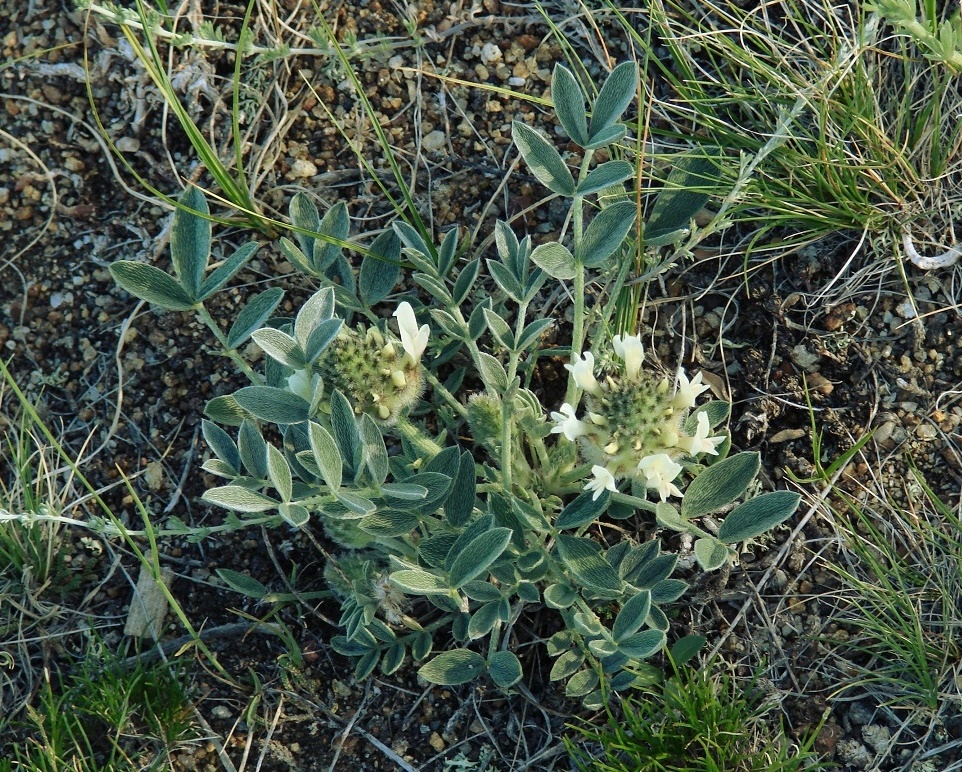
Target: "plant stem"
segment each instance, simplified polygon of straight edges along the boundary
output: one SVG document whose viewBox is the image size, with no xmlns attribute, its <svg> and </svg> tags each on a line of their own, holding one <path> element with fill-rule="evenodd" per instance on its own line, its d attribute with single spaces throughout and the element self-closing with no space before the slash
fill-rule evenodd
<svg viewBox="0 0 962 772">
<path fill-rule="evenodd" d="M 457 399 L 439 380 L 429 369 L 421 367 L 426 379 L 431 385 L 435 392 L 439 394 L 458 414 L 462 418 L 467 418 L 467 409 Z"/>
<path fill-rule="evenodd" d="M 585 313 L 585 292 L 586 282 L 584 265 L 578 256 L 584 232 L 584 196 L 575 195 L 572 203 L 573 211 L 573 252 L 575 256 L 575 272 L 573 288 L 573 311 L 571 357 L 571 364 L 575 365 L 582 352 L 584 341 Z M 565 400 L 569 404 L 575 407 L 582 393 L 573 376 L 569 377 Z M 594 151 L 586 149 L 581 166 L 578 180 L 579 184 L 586 177 Z"/>
<path fill-rule="evenodd" d="M 436 442 L 427 436 L 405 416 L 400 417 L 395 425 L 402 437 L 410 442 L 426 462 L 440 453 L 443 449 Z"/>
<path fill-rule="evenodd" d="M 236 349 L 232 349 L 229 345 L 226 337 L 220 329 L 219 326 L 203 305 L 199 305 L 196 312 L 212 332 L 222 347 L 225 353 L 248 377 L 253 384 L 260 385 L 264 383 L 264 379 L 253 370 L 241 356 L 237 353 Z"/>
</svg>

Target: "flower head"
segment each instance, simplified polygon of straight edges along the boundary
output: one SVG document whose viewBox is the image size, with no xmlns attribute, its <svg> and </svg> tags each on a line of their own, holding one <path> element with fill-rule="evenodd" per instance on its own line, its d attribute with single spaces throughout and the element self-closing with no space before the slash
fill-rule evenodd
<svg viewBox="0 0 962 772">
<path fill-rule="evenodd" d="M 708 385 L 702 382 L 702 372 L 697 373 L 693 379 L 689 380 L 683 369 L 679 366 L 676 377 L 676 388 L 673 403 L 674 407 L 680 410 L 690 409 L 695 406 L 697 396 L 709 389 Z"/>
<path fill-rule="evenodd" d="M 669 495 L 681 497 L 683 493 L 672 483 L 682 469 L 682 465 L 675 463 L 665 452 L 644 457 L 638 464 L 638 469 L 645 477 L 645 486 L 657 490 L 662 501 L 666 501 Z"/>
<path fill-rule="evenodd" d="M 418 328 L 416 316 L 410 303 L 406 301 L 400 303 L 393 316 L 397 318 L 402 346 L 407 354 L 413 359 L 415 363 L 419 362 L 422 355 L 427 346 L 430 330 L 429 326 L 425 324 Z"/>
<path fill-rule="evenodd" d="M 592 501 L 597 500 L 605 489 L 609 490 L 613 492 L 617 491 L 614 477 L 608 469 L 600 465 L 595 465 L 591 467 L 594 478 L 585 485 L 585 491 L 594 491 Z"/>
<path fill-rule="evenodd" d="M 635 379 L 640 372 L 642 363 L 644 358 L 644 352 L 640 336 L 629 336 L 615 335 L 612 341 L 616 354 L 624 360 L 625 364 L 625 373 L 629 379 Z"/>
<path fill-rule="evenodd" d="M 703 411 L 698 413 L 696 433 L 693 437 L 679 437 L 677 445 L 690 455 L 695 456 L 704 453 L 711 455 L 718 455 L 717 446 L 725 440 L 724 436 L 708 437 L 711 428 L 707 414 Z"/>
<path fill-rule="evenodd" d="M 578 360 L 573 364 L 565 364 L 564 367 L 572 373 L 578 386 L 590 395 L 601 395 L 601 387 L 595 377 L 593 372 L 594 364 L 594 355 L 589 351 L 581 354 Z"/>
<path fill-rule="evenodd" d="M 551 412 L 551 418 L 557 423 L 551 430 L 552 433 L 563 433 L 569 441 L 575 441 L 578 437 L 583 435 L 587 432 L 588 428 L 582 421 L 577 418 L 574 408 L 568 403 L 563 403 L 559 412 Z"/>
</svg>

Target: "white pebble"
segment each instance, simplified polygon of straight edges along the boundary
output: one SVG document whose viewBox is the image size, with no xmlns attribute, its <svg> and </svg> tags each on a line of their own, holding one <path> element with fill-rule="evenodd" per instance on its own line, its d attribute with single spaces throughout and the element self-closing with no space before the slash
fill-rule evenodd
<svg viewBox="0 0 962 772">
<path fill-rule="evenodd" d="M 509 86 L 516 87 L 523 87 L 526 83 L 526 79 L 521 77 L 511 77 L 508 81 Z"/>
<path fill-rule="evenodd" d="M 502 57 L 502 53 L 499 47 L 493 43 L 488 42 L 482 48 L 480 58 L 484 64 L 490 64 L 500 61 Z"/>
<path fill-rule="evenodd" d="M 422 138 L 422 147 L 427 152 L 436 152 L 442 150 L 445 144 L 445 140 L 446 138 L 444 132 L 439 130 L 433 130 Z"/>
<path fill-rule="evenodd" d="M 140 141 L 133 137 L 122 137 L 115 143 L 117 150 L 125 153 L 138 151 L 140 147 Z"/>
<path fill-rule="evenodd" d="M 288 176 L 292 178 L 307 178 L 315 176 L 318 172 L 317 166 L 311 161 L 303 159 L 297 159 L 292 164 Z"/>
<path fill-rule="evenodd" d="M 214 717 L 220 719 L 225 720 L 231 718 L 231 712 L 226 706 L 222 705 L 218 705 L 213 708 L 211 712 Z"/>
</svg>

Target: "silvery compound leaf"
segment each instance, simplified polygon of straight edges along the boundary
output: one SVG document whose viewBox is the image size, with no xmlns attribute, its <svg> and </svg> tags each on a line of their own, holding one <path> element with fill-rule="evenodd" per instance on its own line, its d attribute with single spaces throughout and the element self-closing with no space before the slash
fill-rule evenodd
<svg viewBox="0 0 962 772">
<path fill-rule="evenodd" d="M 229 485 L 209 489 L 203 494 L 202 499 L 208 502 L 237 512 L 254 513 L 266 511 L 277 507 L 279 503 L 265 495 L 240 486 Z"/>
<path fill-rule="evenodd" d="M 395 220 L 392 225 L 395 231 L 401 240 L 403 246 L 417 251 L 424 255 L 429 255 L 431 250 L 419 232 L 406 222 L 399 220 Z"/>
<path fill-rule="evenodd" d="M 495 684 L 502 689 L 507 689 L 521 680 L 523 674 L 521 664 L 516 655 L 510 651 L 498 651 L 489 656 L 488 672 Z"/>
<path fill-rule="evenodd" d="M 453 288 L 453 301 L 455 305 L 460 306 L 467 298 L 477 278 L 481 263 L 480 258 L 476 258 L 468 263 L 460 272 Z"/>
<path fill-rule="evenodd" d="M 584 196 L 600 192 L 612 186 L 620 184 L 634 175 L 634 167 L 626 161 L 616 160 L 605 162 L 592 169 L 584 179 L 577 186 L 578 195 Z"/>
<path fill-rule="evenodd" d="M 380 510 L 362 518 L 357 525 L 366 532 L 379 537 L 395 537 L 404 535 L 409 533 L 417 527 L 420 521 L 418 516 L 414 512 L 395 510 Z"/>
<path fill-rule="evenodd" d="M 625 126 L 618 124 L 602 129 L 596 133 L 585 147 L 586 150 L 592 150 L 604 147 L 620 141 L 626 135 L 627 131 Z"/>
<path fill-rule="evenodd" d="M 757 496 L 735 507 L 725 518 L 718 532 L 718 540 L 730 544 L 748 540 L 760 535 L 781 523 L 794 513 L 801 498 L 798 493 L 787 491 L 777 491 Z"/>
<path fill-rule="evenodd" d="M 430 683 L 443 686 L 451 686 L 463 684 L 473 680 L 485 672 L 487 664 L 483 657 L 477 653 L 466 649 L 455 649 L 442 653 L 420 668 L 417 674 Z"/>
<path fill-rule="evenodd" d="M 474 580 L 464 583 L 460 589 L 466 596 L 472 600 L 484 603 L 498 603 L 503 597 L 502 592 L 500 588 L 486 581 Z"/>
<path fill-rule="evenodd" d="M 599 659 L 603 659 L 616 653 L 617 649 L 617 645 L 612 641 L 603 638 L 592 640 L 588 642 L 588 648 L 590 653 Z"/>
<path fill-rule="evenodd" d="M 663 605 L 672 603 L 679 599 L 688 590 L 689 586 L 685 581 L 677 579 L 666 578 L 656 583 L 651 589 L 652 602 L 659 605 Z"/>
<path fill-rule="evenodd" d="M 707 203 L 710 193 L 718 188 L 720 179 L 720 163 L 717 151 L 701 149 L 683 155 L 677 160 L 663 187 L 656 197 L 651 213 L 645 225 L 645 243 L 652 246 L 668 243 L 665 239 L 673 240 L 679 234 L 687 232 L 694 217 Z"/>
<path fill-rule="evenodd" d="M 233 479 L 238 476 L 238 471 L 234 469 L 224 462 L 217 458 L 210 458 L 202 463 L 201 468 L 205 471 L 217 476 L 229 479 Z"/>
<path fill-rule="evenodd" d="M 515 342 L 513 334 L 509 325 L 502 317 L 492 310 L 488 309 L 484 309 L 485 318 L 489 329 L 500 344 L 509 351 L 513 350 Z"/>
<path fill-rule="evenodd" d="M 324 271 L 339 256 L 341 248 L 337 243 L 332 243 L 320 237 L 329 237 L 341 242 L 345 241 L 348 237 L 350 228 L 350 222 L 346 204 L 343 202 L 339 202 L 326 212 L 317 229 L 319 237 L 314 240 L 313 249 L 313 254 L 308 253 L 315 271 Z"/>
<path fill-rule="evenodd" d="M 581 670 L 571 677 L 566 686 L 565 695 L 570 698 L 585 696 L 599 684 L 599 675 L 593 670 Z"/>
<path fill-rule="evenodd" d="M 718 569 L 725 565 L 729 558 L 729 549 L 721 542 L 714 538 L 704 537 L 696 540 L 694 546 L 694 553 L 697 561 L 703 570 L 708 571 L 713 571 Z"/>
<path fill-rule="evenodd" d="M 305 356 L 309 364 L 315 364 L 329 345 L 337 336 L 343 325 L 343 320 L 335 318 L 321 321 L 311 333 L 307 341 L 305 352 Z"/>
<path fill-rule="evenodd" d="M 453 267 L 457 256 L 458 228 L 454 227 L 447 231 L 442 241 L 438 254 L 437 270 L 439 276 L 446 277 L 450 272 Z"/>
<path fill-rule="evenodd" d="M 675 506 L 667 502 L 659 502 L 656 506 L 656 521 L 659 526 L 678 532 L 687 532 L 690 523 L 684 518 L 680 514 Z"/>
<path fill-rule="evenodd" d="M 554 68 L 551 84 L 551 93 L 553 105 L 558 118 L 562 126 L 570 138 L 580 146 L 584 146 L 588 141 L 588 127 L 584 93 L 571 71 L 562 65 L 558 63 Z"/>
<path fill-rule="evenodd" d="M 444 567 L 446 571 L 450 571 L 453 566 L 454 562 L 468 544 L 476 538 L 477 536 L 486 532 L 491 528 L 494 522 L 494 517 L 490 514 L 485 514 L 477 519 L 466 528 L 456 539 L 447 554 L 445 560 Z"/>
<path fill-rule="evenodd" d="M 481 336 L 486 328 L 486 323 L 483 312 L 484 308 L 491 308 L 492 304 L 491 296 L 487 297 L 472 310 L 468 322 L 468 332 L 471 339 L 476 340 Z"/>
<path fill-rule="evenodd" d="M 330 396 L 330 420 L 334 437 L 343 459 L 349 467 L 352 476 L 362 467 L 363 453 L 363 444 L 354 411 L 348 399 L 339 391 L 335 389 Z"/>
<path fill-rule="evenodd" d="M 625 575 L 625 581 L 639 588 L 651 588 L 659 582 L 669 577 L 676 565 L 678 558 L 677 554 L 668 553 L 651 556 Z"/>
<path fill-rule="evenodd" d="M 202 283 L 209 259 L 211 246 L 211 226 L 209 218 L 209 209 L 204 196 L 195 186 L 189 185 L 179 199 L 180 207 L 175 211 L 170 241 L 172 262 L 175 273 L 182 287 L 195 299 L 199 296 Z M 180 208 L 185 207 L 193 212 Z"/>
<path fill-rule="evenodd" d="M 227 433 L 213 422 L 205 419 L 202 422 L 202 433 L 207 444 L 218 458 L 232 470 L 235 475 L 239 473 L 241 461 L 237 446 Z"/>
<path fill-rule="evenodd" d="M 652 596 L 649 590 L 642 590 L 624 603 L 615 620 L 612 629 L 612 635 L 616 641 L 620 641 L 637 632 L 645 623 L 648 617 L 652 601 Z"/>
<path fill-rule="evenodd" d="M 519 248 L 519 242 L 509 224 L 498 219 L 495 226 L 495 238 L 497 251 L 500 258 L 508 267 L 512 266 L 516 264 Z"/>
<path fill-rule="evenodd" d="M 407 593 L 422 595 L 450 595 L 452 589 L 444 579 L 436 575 L 420 569 L 409 569 L 393 572 L 390 576 L 390 580 L 402 590 Z"/>
<path fill-rule="evenodd" d="M 536 320 L 528 324 L 523 330 L 517 343 L 517 351 L 523 351 L 538 342 L 541 336 L 551 325 L 555 323 L 555 320 L 550 318 Z"/>
<path fill-rule="evenodd" d="M 505 550 L 511 538 L 512 532 L 509 528 L 494 528 L 481 534 L 465 546 L 463 550 L 454 561 L 449 572 L 451 585 L 457 587 L 481 575 Z"/>
<path fill-rule="evenodd" d="M 372 649 L 360 658 L 356 664 L 353 674 L 355 680 L 359 682 L 363 681 L 372 674 L 380 658 L 380 649 Z"/>
<path fill-rule="evenodd" d="M 292 224 L 295 228 L 307 231 L 311 234 L 318 232 L 320 224 L 320 217 L 316 207 L 307 194 L 302 192 L 296 194 L 290 202 L 289 213 Z M 296 238 L 300 246 L 301 252 L 306 256 L 312 255 L 314 250 L 314 236 L 303 233 L 296 233 Z"/>
<path fill-rule="evenodd" d="M 250 413 L 243 409 L 232 395 L 224 395 L 210 399 L 205 406 L 204 412 L 211 420 L 221 424 L 232 426 L 240 426 L 244 419 L 251 417 Z"/>
<path fill-rule="evenodd" d="M 221 265 L 212 272 L 202 284 L 199 291 L 199 300 L 203 301 L 213 295 L 227 283 L 236 273 L 242 269 L 259 247 L 256 242 L 250 242 L 240 247 Z"/>
<path fill-rule="evenodd" d="M 516 302 L 521 302 L 523 290 L 521 283 L 511 270 L 503 264 L 497 261 L 489 259 L 487 263 L 490 275 L 498 285 L 510 298 Z"/>
<path fill-rule="evenodd" d="M 367 516 L 375 512 L 377 507 L 372 501 L 358 494 L 345 490 L 334 490 L 333 493 L 339 504 L 343 506 L 347 512 L 353 513 L 353 515 Z"/>
<path fill-rule="evenodd" d="M 404 644 L 400 642 L 395 642 L 384 654 L 381 663 L 381 669 L 383 674 L 389 676 L 398 671 L 401 667 L 406 656 L 406 648 Z"/>
<path fill-rule="evenodd" d="M 257 329 L 267 320 L 279 304 L 285 292 L 280 288 L 274 287 L 252 297 L 243 309 L 237 316 L 227 335 L 227 344 L 230 349 L 236 349 Z"/>
<path fill-rule="evenodd" d="M 434 297 L 443 303 L 449 305 L 453 303 L 451 295 L 442 281 L 424 272 L 416 272 L 411 276 L 418 284 Z"/>
<path fill-rule="evenodd" d="M 549 680 L 554 681 L 568 678 L 576 673 L 585 662 L 585 654 L 579 649 L 564 651 L 558 658 L 553 665 L 549 675 Z"/>
<path fill-rule="evenodd" d="M 568 197 L 573 196 L 575 191 L 575 183 L 570 171 L 556 149 L 539 133 L 521 121 L 514 121 L 512 125 L 512 136 L 531 172 L 543 185 L 553 192 Z"/>
<path fill-rule="evenodd" d="M 610 492 L 606 490 L 595 499 L 593 492 L 587 491 L 580 494 L 566 506 L 559 515 L 555 524 L 557 528 L 564 529 L 577 528 L 592 522 L 600 516 L 606 509 L 610 499 Z"/>
<path fill-rule="evenodd" d="M 465 524 L 473 511 L 475 501 L 477 478 L 473 456 L 469 451 L 464 451 L 460 456 L 457 470 L 452 482 L 450 494 L 444 503 L 444 511 L 447 522 L 451 525 L 457 527 Z"/>
<path fill-rule="evenodd" d="M 433 646 L 433 640 L 431 634 L 422 630 L 413 634 L 413 640 L 411 644 L 411 653 L 413 658 L 417 661 L 423 661 L 430 653 Z"/>
<path fill-rule="evenodd" d="M 532 261 L 547 274 L 559 280 L 571 280 L 577 273 L 577 266 L 574 257 L 566 247 L 557 242 L 550 242 L 536 246 L 531 255 Z"/>
<path fill-rule="evenodd" d="M 185 290 L 177 280 L 155 267 L 140 262 L 120 260 L 110 264 L 109 270 L 117 284 L 134 296 L 169 311 L 180 311 L 192 309 L 195 304 L 194 297 Z"/>
<path fill-rule="evenodd" d="M 284 365 L 297 370 L 305 368 L 307 363 L 303 350 L 294 338 L 279 330 L 268 327 L 264 327 L 253 332 L 251 336 L 256 344 L 269 356 Z"/>
<path fill-rule="evenodd" d="M 281 237 L 278 243 L 279 248 L 284 256 L 302 273 L 309 276 L 314 276 L 315 272 L 310 263 L 307 257 L 301 249 L 286 237 Z"/>
<path fill-rule="evenodd" d="M 334 313 L 335 300 L 333 287 L 325 287 L 317 292 L 301 307 L 296 316 L 294 326 L 294 336 L 300 346 L 306 351 L 308 345 L 308 341 L 311 335 L 323 321 L 332 320 Z"/>
<path fill-rule="evenodd" d="M 621 246 L 634 223 L 637 215 L 636 205 L 632 202 L 625 201 L 614 203 L 602 209 L 587 227 L 575 258 L 588 267 L 602 267 Z"/>
<path fill-rule="evenodd" d="M 238 444 L 239 452 L 242 462 L 250 477 L 259 480 L 265 480 L 268 474 L 267 453 L 267 445 L 255 424 L 251 421 L 245 419 L 242 423 L 238 433 Z"/>
<path fill-rule="evenodd" d="M 577 595 L 571 587 L 561 584 L 552 584 L 547 587 L 544 592 L 544 596 L 545 604 L 550 608 L 558 610 L 568 608 L 573 605 L 577 598 Z"/>
<path fill-rule="evenodd" d="M 310 513 L 308 509 L 302 505 L 290 503 L 283 503 L 278 506 L 278 511 L 282 518 L 291 526 L 295 528 L 301 528 L 306 525 L 310 518 Z"/>
<path fill-rule="evenodd" d="M 610 564 L 604 559 L 596 542 L 590 539 L 573 537 L 562 534 L 558 536 L 557 547 L 561 560 L 574 577 L 587 588 L 597 593 L 607 593 L 614 598 L 622 592 L 623 584 Z"/>
<path fill-rule="evenodd" d="M 620 641 L 618 645 L 618 651 L 632 659 L 646 659 L 660 650 L 664 645 L 666 641 L 665 633 L 656 629 L 650 629 L 631 635 Z"/>
<path fill-rule="evenodd" d="M 619 119 L 624 111 L 635 97 L 638 82 L 637 65 L 632 61 L 626 61 L 614 68 L 603 85 L 592 107 L 592 114 L 589 126 L 589 138 L 591 142 L 598 142 L 599 132 L 609 128 Z"/>
<path fill-rule="evenodd" d="M 501 363 L 493 356 L 484 352 L 480 352 L 479 357 L 479 361 L 480 373 L 486 385 L 492 392 L 500 394 L 504 394 L 508 387 L 507 373 Z"/>
<path fill-rule="evenodd" d="M 385 299 L 397 283 L 400 273 L 400 240 L 394 231 L 387 230 L 379 234 L 369 248 L 368 253 L 362 260 L 358 276 L 358 292 L 361 301 L 370 307 Z"/>
<path fill-rule="evenodd" d="M 433 472 L 421 472 L 406 479 L 404 483 L 425 487 L 428 492 L 424 500 L 410 501 L 396 499 L 391 503 L 395 508 L 408 509 L 425 513 L 431 513 L 441 505 L 448 495 L 452 478 L 444 474 Z M 456 447 L 452 448 L 457 451 Z"/>
<path fill-rule="evenodd" d="M 314 459 L 325 482 L 331 489 L 336 491 L 341 485 L 343 465 L 342 460 L 335 441 L 325 428 L 311 420 L 308 425 L 309 440 Z"/>
<path fill-rule="evenodd" d="M 469 639 L 474 640 L 488 635 L 495 626 L 500 623 L 500 618 L 498 614 L 498 602 L 490 602 L 484 604 L 473 613 L 469 622 L 467 632 Z"/>
<path fill-rule="evenodd" d="M 689 519 L 702 516 L 717 510 L 729 504 L 743 494 L 760 469 L 760 454 L 756 452 L 742 452 L 714 464 L 696 477 L 689 485 L 682 500 L 681 515 Z"/>
<path fill-rule="evenodd" d="M 249 386 L 239 390 L 232 396 L 241 407 L 260 420 L 280 424 L 289 424 L 307 420 L 309 405 L 305 400 L 283 389 L 263 386 Z"/>
<path fill-rule="evenodd" d="M 282 452 L 272 445 L 267 445 L 267 470 L 270 481 L 284 503 L 289 503 L 292 496 L 292 486 L 293 482 L 291 470 Z"/>
<path fill-rule="evenodd" d="M 359 428 L 364 448 L 364 461 L 376 486 L 382 484 L 387 477 L 389 469 L 388 455 L 381 431 L 374 420 L 364 412 L 360 417 Z"/>
</svg>

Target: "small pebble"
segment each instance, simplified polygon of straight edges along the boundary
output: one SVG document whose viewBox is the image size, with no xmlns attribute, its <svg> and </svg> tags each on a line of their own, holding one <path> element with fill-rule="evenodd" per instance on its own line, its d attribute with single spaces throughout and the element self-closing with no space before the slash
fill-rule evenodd
<svg viewBox="0 0 962 772">
<path fill-rule="evenodd" d="M 297 159 L 292 164 L 287 176 L 294 179 L 309 178 L 315 176 L 318 172 L 317 166 L 311 161 L 304 159 Z"/>
<path fill-rule="evenodd" d="M 216 705 L 212 710 L 212 714 L 215 718 L 225 720 L 231 718 L 231 711 L 226 706 L 222 705 Z"/>
<path fill-rule="evenodd" d="M 502 53 L 499 47 L 492 43 L 486 43 L 483 47 L 480 55 L 481 61 L 485 64 L 492 64 L 500 61 L 502 57 Z"/>
</svg>

